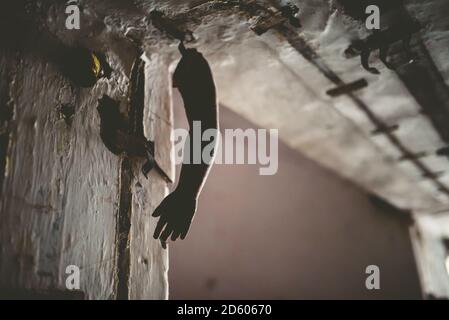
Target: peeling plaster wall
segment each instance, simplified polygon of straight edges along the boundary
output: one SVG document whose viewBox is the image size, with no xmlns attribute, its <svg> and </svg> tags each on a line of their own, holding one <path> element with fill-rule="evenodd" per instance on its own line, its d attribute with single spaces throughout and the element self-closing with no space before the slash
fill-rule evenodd
<svg viewBox="0 0 449 320">
<path fill-rule="evenodd" d="M 23 57 L 19 60 L 3 58 L 1 63 L 18 66 L 10 80 L 9 96 L 14 107 L 13 129 L 10 137 L 11 143 L 8 153 L 7 173 L 2 187 L 1 208 L 1 286 L 5 287 L 37 289 L 56 288 L 65 288 L 65 269 L 69 264 L 81 267 L 82 287 L 88 298 L 108 298 L 112 296 L 114 287 L 115 227 L 120 159 L 107 152 L 99 137 L 99 125 L 95 107 L 96 97 L 106 89 L 99 86 L 91 92 L 75 90 L 47 63 L 31 57 Z M 58 110 L 62 103 L 73 103 L 76 107 L 73 124 L 68 126 L 61 117 Z"/>
<path fill-rule="evenodd" d="M 10 146 L 7 153 L 7 167 L 0 200 L 1 212 L 1 242 L 0 287 L 36 290 L 65 289 L 66 266 L 75 265 L 81 268 L 81 290 L 89 300 L 115 298 L 117 281 L 116 226 L 119 212 L 120 176 L 121 157 L 117 157 L 107 150 L 100 138 L 96 101 L 104 92 L 114 96 L 121 88 L 110 88 L 103 82 L 91 89 L 75 89 L 50 65 L 32 57 L 24 57 L 19 61 L 2 56 L 1 66 L 12 65 L 17 67 L 11 74 L 8 96 L 13 107 L 15 116 L 11 121 Z M 168 265 L 167 254 L 151 236 L 155 221 L 150 216 L 151 212 L 167 193 L 167 187 L 163 179 L 153 172 L 147 181 L 140 173 L 141 161 L 134 165 L 132 208 L 130 213 L 133 220 L 129 245 L 131 249 L 129 290 L 131 298 L 165 299 L 168 294 L 167 275 Z M 170 136 L 171 123 L 159 122 L 155 126 L 154 121 L 146 123 L 147 130 L 155 137 L 159 152 L 159 162 L 170 168 L 170 141 L 161 137 Z M 161 88 L 166 88 L 165 94 L 153 91 L 147 105 L 155 115 L 170 116 L 170 92 L 165 79 Z M 76 107 L 73 121 L 70 126 L 63 120 L 58 110 L 63 103 L 71 103 Z M 156 62 L 154 67 L 160 79 L 165 78 L 160 63 Z"/>
<path fill-rule="evenodd" d="M 2 181 L 0 197 L 0 296 L 44 296 L 95 299 L 166 299 L 168 295 L 168 254 L 152 236 L 156 221 L 150 214 L 168 192 L 167 184 L 156 172 L 151 172 L 148 181 L 141 173 L 142 161 L 112 154 L 105 146 L 100 137 L 100 120 L 97 110 L 97 100 L 106 94 L 119 101 L 123 107 L 128 103 L 129 74 L 133 60 L 138 58 L 138 50 L 129 42 L 117 40 L 112 32 L 94 23 L 97 16 L 93 14 L 91 23 L 76 35 L 60 27 L 65 17 L 64 11 L 57 10 L 58 6 L 43 7 L 47 10 L 42 16 L 37 13 L 31 16 L 43 19 L 40 32 L 34 35 L 34 21 L 19 30 L 12 42 L 2 29 L 1 38 L 9 44 L 0 50 L 0 106 L 2 135 L 7 128 L 9 146 L 2 147 L 5 159 L 5 173 Z M 146 136 L 155 142 L 157 160 L 169 175 L 173 174 L 170 137 L 172 128 L 171 113 L 171 85 L 168 64 L 158 54 L 151 54 L 146 60 L 145 120 L 144 124 Z M 80 88 L 61 74 L 61 67 L 50 53 L 77 45 L 104 52 L 114 70 L 110 79 L 101 79 L 91 88 Z M 66 290 L 66 268 L 69 264 L 80 267 L 80 292 L 72 294 Z M 121 264 L 117 245 L 122 242 L 129 253 L 125 278 L 119 277 Z M 125 238 L 119 232 L 118 224 L 122 213 L 131 216 L 131 224 Z M 123 213 L 123 188 L 131 190 L 130 199 Z M 123 162 L 130 163 L 129 179 L 123 180 Z M 68 120 L 62 112 L 64 106 L 72 108 L 74 113 Z M 13 117 L 3 119 L 9 109 L 13 109 Z M 11 11 L 11 17 L 14 13 L 21 17 L 22 12 Z"/>
</svg>

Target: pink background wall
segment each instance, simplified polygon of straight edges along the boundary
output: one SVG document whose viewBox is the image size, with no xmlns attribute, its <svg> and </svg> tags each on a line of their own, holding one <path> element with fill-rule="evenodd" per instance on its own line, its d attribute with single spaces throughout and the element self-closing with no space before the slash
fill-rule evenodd
<svg viewBox="0 0 449 320">
<path fill-rule="evenodd" d="M 354 298 L 366 299 L 387 298 L 420 298 L 419 282 L 408 235 L 407 223 L 400 213 L 387 211 L 375 206 L 368 196 L 354 185 L 342 179 L 280 143 L 279 148 L 279 170 L 276 176 L 259 176 L 257 165 L 215 165 L 200 198 L 199 209 L 187 239 L 170 244 L 170 299 L 292 299 L 327 298 L 337 299 Z M 226 109 L 221 109 L 221 128 L 255 128 L 252 124 Z M 365 268 L 371 264 L 379 265 L 381 290 L 372 292 L 365 288 Z M 186 127 L 182 104 L 176 94 L 175 105 L 175 127 Z"/>
</svg>

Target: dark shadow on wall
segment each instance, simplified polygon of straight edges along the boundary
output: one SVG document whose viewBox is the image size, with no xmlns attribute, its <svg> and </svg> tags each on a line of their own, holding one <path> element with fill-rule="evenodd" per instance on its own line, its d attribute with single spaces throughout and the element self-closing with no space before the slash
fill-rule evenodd
<svg viewBox="0 0 449 320">
<path fill-rule="evenodd" d="M 388 206 L 376 205 L 377 201 L 349 182 L 342 179 L 281 143 L 279 147 L 279 170 L 276 176 L 260 176 L 257 165 L 215 165 L 200 197 L 199 208 L 188 237 L 183 241 L 178 241 L 170 246 L 170 299 L 309 299 L 313 298 L 334 299 L 421 299 L 420 287 L 408 233 L 407 215 L 392 211 Z M 221 130 L 227 128 L 255 128 L 255 126 L 227 109 L 221 108 Z M 365 286 L 367 265 L 377 265 L 380 269 L 380 290 L 368 291 Z M 175 96 L 175 127 L 185 127 L 182 105 Z"/>
</svg>

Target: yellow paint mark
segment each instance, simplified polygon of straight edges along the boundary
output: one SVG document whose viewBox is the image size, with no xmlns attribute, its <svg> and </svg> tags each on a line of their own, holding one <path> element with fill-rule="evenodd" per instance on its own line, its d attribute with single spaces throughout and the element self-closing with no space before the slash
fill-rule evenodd
<svg viewBox="0 0 449 320">
<path fill-rule="evenodd" d="M 100 74 L 101 70 L 101 65 L 100 61 L 97 56 L 93 53 L 91 53 L 91 55 L 93 59 L 92 71 L 95 75 L 98 78 Z"/>
</svg>

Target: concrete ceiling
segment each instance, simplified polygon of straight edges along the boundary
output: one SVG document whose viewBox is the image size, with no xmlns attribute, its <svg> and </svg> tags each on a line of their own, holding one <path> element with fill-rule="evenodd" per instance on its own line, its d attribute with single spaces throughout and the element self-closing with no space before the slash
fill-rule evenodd
<svg viewBox="0 0 449 320">
<path fill-rule="evenodd" d="M 118 71 L 128 71 L 137 51 L 130 50 L 133 42 L 144 47 L 147 56 L 163 55 L 174 65 L 179 56 L 176 41 L 154 27 L 149 16 L 150 10 L 157 9 L 175 19 L 181 29 L 190 29 L 197 39 L 188 45 L 200 48 L 211 63 L 216 79 L 221 103 L 241 115 L 262 127 L 279 129 L 280 138 L 291 147 L 371 192 L 381 196 L 400 208 L 417 212 L 430 212 L 445 211 L 449 206 L 449 196 L 440 190 L 449 187 L 449 159 L 434 153 L 447 145 L 435 128 L 428 116 L 420 112 L 421 107 L 396 72 L 386 69 L 374 55 L 371 63 L 382 71 L 380 75 L 371 75 L 362 68 L 358 57 L 347 59 L 343 53 L 354 38 L 365 36 L 362 25 L 335 8 L 334 1 L 311 0 L 289 1 L 299 7 L 302 27 L 293 31 L 294 35 L 319 57 L 315 64 L 293 47 L 284 36 L 274 29 L 259 36 L 249 29 L 257 19 L 241 12 L 237 6 L 224 5 L 222 1 L 96 1 L 80 0 L 83 10 L 82 27 L 80 31 L 68 31 L 64 27 L 63 3 L 49 6 L 49 14 L 44 20 L 45 29 L 66 44 L 86 46 L 106 51 L 111 60 L 115 61 Z M 445 82 L 449 85 L 449 63 L 446 58 L 449 45 L 449 3 L 445 0 L 420 1 L 410 0 L 406 4 L 410 12 L 425 24 L 420 36 Z M 392 141 L 391 135 L 372 134 L 376 127 L 364 108 L 383 124 L 399 126 L 392 134 L 411 153 L 426 152 L 426 156 L 419 159 L 420 165 L 435 173 L 441 173 L 434 179 L 425 178 L 420 167 L 410 161 L 398 161 L 404 154 Z M 363 78 L 367 80 L 368 87 L 356 92 L 351 96 L 330 97 L 324 92 L 336 86 L 334 81 L 322 73 L 328 69 L 345 84 Z M 288 1 L 258 1 L 266 6 L 282 4 Z"/>
<path fill-rule="evenodd" d="M 354 100 L 346 96 L 331 98 L 324 92 L 336 86 L 320 70 L 292 47 L 278 32 L 271 30 L 261 36 L 250 31 L 248 21 L 237 15 L 217 13 L 208 15 L 194 31 L 198 39 L 196 44 L 206 55 L 211 62 L 215 73 L 222 104 L 263 127 L 280 129 L 280 136 L 288 145 L 356 183 L 369 191 L 380 195 L 398 207 L 417 212 L 430 212 L 444 210 L 448 204 L 448 198 L 431 179 L 426 179 L 418 168 L 409 161 L 398 161 L 403 154 L 384 134 L 372 135 L 376 127 Z M 435 151 L 446 145 L 432 125 L 428 117 L 420 112 L 420 106 L 395 73 L 385 68 L 374 58 L 372 63 L 381 70 L 381 75 L 371 75 L 361 68 L 359 58 L 347 59 L 343 53 L 355 36 L 363 36 L 361 24 L 334 10 L 328 1 L 295 1 L 301 11 L 299 18 L 303 26 L 298 33 L 321 58 L 321 62 L 346 83 L 364 78 L 369 82 L 368 87 L 353 94 L 383 123 L 400 126 L 393 134 L 409 150 L 414 153 L 425 151 L 429 155 L 419 160 L 433 172 L 448 172 L 449 162 L 447 158 L 436 155 Z M 409 10 L 427 24 L 421 35 L 446 82 L 449 82 L 449 67 L 444 58 L 449 39 L 446 15 L 448 4 L 435 0 L 424 3 L 409 0 Z M 438 178 L 442 184 L 449 185 L 449 175 L 445 174 Z"/>
</svg>

